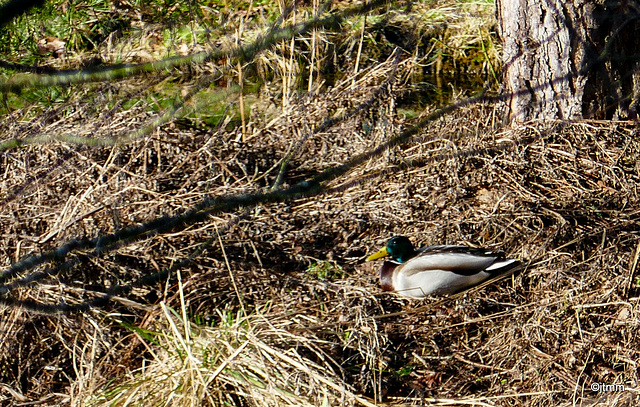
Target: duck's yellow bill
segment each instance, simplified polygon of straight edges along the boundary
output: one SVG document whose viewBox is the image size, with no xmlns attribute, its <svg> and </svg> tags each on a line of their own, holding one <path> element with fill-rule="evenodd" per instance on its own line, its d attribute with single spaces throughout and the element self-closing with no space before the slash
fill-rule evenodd
<svg viewBox="0 0 640 407">
<path fill-rule="evenodd" d="M 366 261 L 370 261 L 378 259 L 384 257 L 389 256 L 389 254 L 386 247 L 384 247 L 374 254 L 366 258 Z"/>
</svg>

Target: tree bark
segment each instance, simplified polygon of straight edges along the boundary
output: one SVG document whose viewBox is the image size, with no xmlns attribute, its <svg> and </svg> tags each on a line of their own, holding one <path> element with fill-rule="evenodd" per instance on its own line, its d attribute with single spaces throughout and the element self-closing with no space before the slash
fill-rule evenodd
<svg viewBox="0 0 640 407">
<path fill-rule="evenodd" d="M 495 0 L 499 34 L 503 44 L 503 91 L 507 98 L 508 117 L 511 121 L 522 122 L 530 120 L 566 119 L 570 120 L 584 117 L 607 118 L 637 118 L 640 81 L 638 57 L 640 49 L 640 30 L 638 26 L 640 7 L 637 1 L 579 0 Z"/>
</svg>

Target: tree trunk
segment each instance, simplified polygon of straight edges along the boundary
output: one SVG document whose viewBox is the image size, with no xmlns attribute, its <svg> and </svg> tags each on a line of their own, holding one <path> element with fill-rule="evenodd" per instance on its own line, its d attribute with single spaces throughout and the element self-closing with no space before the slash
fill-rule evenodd
<svg viewBox="0 0 640 407">
<path fill-rule="evenodd" d="M 507 97 L 508 114 L 510 120 L 521 122 L 529 120 L 595 118 L 636 118 L 640 93 L 639 53 L 640 49 L 640 30 L 638 26 L 640 7 L 637 1 L 579 0 L 496 0 L 496 9 L 499 33 L 503 44 L 503 91 Z"/>
</svg>

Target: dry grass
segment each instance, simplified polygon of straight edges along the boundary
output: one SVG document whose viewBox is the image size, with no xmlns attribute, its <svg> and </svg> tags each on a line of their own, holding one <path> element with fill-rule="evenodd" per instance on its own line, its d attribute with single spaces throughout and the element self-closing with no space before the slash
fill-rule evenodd
<svg viewBox="0 0 640 407">
<path fill-rule="evenodd" d="M 82 302 L 114 284 L 127 284 L 190 256 L 208 238 L 205 252 L 182 270 L 184 288 L 178 289 L 175 273 L 159 284 L 143 285 L 127 295 L 116 297 L 110 306 L 79 315 L 44 316 L 9 308 L 3 312 L 4 379 L 20 379 L 10 389 L 27 401 L 47 396 L 75 404 L 139 404 L 148 399 L 179 404 L 319 405 L 428 402 L 443 405 L 532 405 L 630 402 L 637 398 L 634 390 L 598 394 L 588 389 L 592 383 L 621 384 L 633 390 L 637 379 L 637 354 L 638 152 L 637 129 L 626 123 L 594 122 L 534 124 L 514 129 L 502 128 L 491 106 L 475 105 L 432 122 L 415 137 L 355 167 L 329 184 L 331 193 L 255 207 L 246 212 L 220 214 L 176 232 L 152 236 L 23 287 L 14 287 L 12 298 L 52 304 Z M 369 99 L 396 68 L 400 74 L 409 67 L 389 61 L 356 80 L 348 80 L 327 94 L 296 99 L 281 115 L 262 121 L 254 114 L 246 144 L 238 141 L 239 130 L 207 132 L 167 125 L 152 137 L 122 147 L 77 148 L 58 143 L 30 146 L 3 156 L 4 191 L 15 191 L 27 183 L 19 198 L 5 202 L 2 220 L 4 258 L 15 261 L 30 253 L 43 252 L 78 236 L 94 236 L 189 208 L 206 196 L 241 194 L 273 186 L 283 156 L 291 159 L 284 186 L 341 163 L 388 140 L 412 124 L 395 115 L 394 92 L 377 98 L 374 104 L 318 134 L 308 130 L 328 116 L 338 116 Z M 403 233 L 424 244 L 457 243 L 495 247 L 533 263 L 518 276 L 449 299 L 414 302 L 383 293 L 377 288 L 376 264 L 362 264 L 364 256 L 389 237 Z M 135 123 L 124 114 L 112 118 L 111 129 L 135 129 Z M 55 121 L 41 132 L 56 133 Z M 195 317 L 206 325 L 184 324 Z M 161 298 L 162 307 L 147 304 Z M 35 338 L 26 344 L 17 338 Z"/>
<path fill-rule="evenodd" d="M 0 400 L 4 403 L 40 402 L 45 405 L 372 405 L 630 405 L 638 402 L 638 283 L 639 143 L 637 124 L 624 122 L 533 123 L 515 128 L 503 127 L 494 105 L 473 104 L 423 124 L 416 135 L 353 166 L 344 174 L 327 182 L 322 194 L 242 207 L 159 234 L 153 233 L 98 254 L 84 248 L 67 256 L 75 261 L 68 269 L 53 261 L 17 274 L 9 280 L 10 292 L 0 294 L 2 300 L 25 301 L 25 308 L 3 307 L 0 318 Z M 398 113 L 398 105 L 420 60 L 416 58 L 378 63 L 340 81 L 328 92 L 292 97 L 282 105 L 255 104 L 245 126 L 206 127 L 196 120 L 173 121 L 146 135 L 138 132 L 153 117 L 143 105 L 103 112 L 83 94 L 64 112 L 17 111 L 0 125 L 1 141 L 31 136 L 32 143 L 2 154 L 0 232 L 3 267 L 35 254 L 45 253 L 77 238 L 102 236 L 165 216 L 178 215 L 207 199 L 283 189 L 342 164 L 400 135 L 434 111 L 430 107 L 412 120 Z M 364 263 L 364 256 L 398 233 L 424 244 L 456 243 L 499 248 L 530 263 L 521 274 L 448 298 L 411 301 L 381 291 L 377 284 L 377 264 Z M 80 313 L 50 315 L 27 310 L 35 304 L 82 304 L 118 285 L 133 287 L 130 292 L 119 292 L 108 304 Z M 147 89 L 134 82 L 99 89 L 105 99 L 120 100 Z M 99 140 L 102 147 L 84 147 L 61 135 Z M 591 384 L 624 385 L 625 391 L 593 392 Z M 165 271 L 159 281 L 143 282 L 144 277 Z M 322 127 L 327 118 L 342 118 Z"/>
</svg>

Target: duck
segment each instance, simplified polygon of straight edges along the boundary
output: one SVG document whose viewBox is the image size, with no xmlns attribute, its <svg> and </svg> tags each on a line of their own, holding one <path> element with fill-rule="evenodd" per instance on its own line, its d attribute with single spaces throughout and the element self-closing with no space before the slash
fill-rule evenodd
<svg viewBox="0 0 640 407">
<path fill-rule="evenodd" d="M 431 295 L 446 295 L 456 293 L 479 284 L 489 278 L 516 271 L 522 265 L 518 259 L 505 258 L 505 252 L 457 245 L 439 245 L 423 247 L 416 250 L 410 240 L 404 236 L 397 236 L 390 239 L 382 249 L 365 259 L 371 261 L 390 256 L 390 260 L 384 262 L 380 271 L 380 283 L 383 290 L 388 291 L 393 291 L 404 297 L 421 299 Z"/>
</svg>

